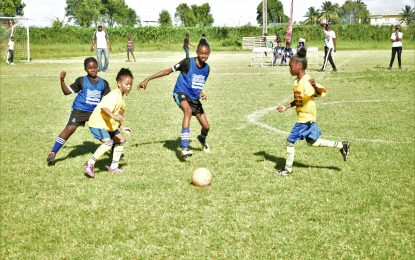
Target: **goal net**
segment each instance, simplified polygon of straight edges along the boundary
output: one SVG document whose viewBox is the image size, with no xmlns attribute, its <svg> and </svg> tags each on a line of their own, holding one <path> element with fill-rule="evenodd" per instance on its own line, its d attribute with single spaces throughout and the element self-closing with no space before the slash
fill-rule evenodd
<svg viewBox="0 0 415 260">
<path fill-rule="evenodd" d="M 15 37 L 14 38 L 14 61 L 30 62 L 30 53 L 29 30 L 28 19 L 23 17 L 0 17 L 0 49 L 3 60 L 6 61 L 9 56 L 8 44 L 11 36 Z"/>
</svg>

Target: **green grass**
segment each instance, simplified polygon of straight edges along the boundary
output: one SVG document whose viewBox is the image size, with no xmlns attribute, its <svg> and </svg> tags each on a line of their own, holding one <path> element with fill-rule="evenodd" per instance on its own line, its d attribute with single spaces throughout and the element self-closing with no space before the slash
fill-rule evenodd
<svg viewBox="0 0 415 260">
<path fill-rule="evenodd" d="M 304 142 L 297 143 L 293 176 L 283 178 L 273 176 L 275 170 L 284 164 L 286 135 L 249 123 L 246 118 L 256 111 L 272 107 L 291 99 L 292 78 L 287 67 L 249 67 L 250 54 L 246 52 L 213 52 L 210 57 L 211 73 L 206 86 L 208 100 L 203 104 L 212 128 L 208 138 L 213 153 L 204 155 L 195 140 L 200 128 L 194 118 L 191 126 L 193 157 L 184 162 L 177 158 L 182 115 L 172 100 L 171 92 L 178 73 L 150 82 L 147 91 L 134 89 L 127 98 L 127 124 L 134 129 L 134 135 L 128 140 L 122 162 L 125 172 L 117 175 L 108 175 L 104 169 L 111 161 L 109 155 L 104 155 L 97 163 L 97 177 L 93 180 L 84 178 L 82 166 L 97 146 L 87 128 L 80 128 L 59 152 L 55 167 L 46 167 L 46 157 L 58 133 L 63 129 L 74 97 L 61 94 L 58 75 L 61 70 L 67 70 L 67 84 L 83 73 L 83 58 L 35 60 L 30 64 L 19 63 L 15 66 L 0 65 L 0 131 L 1 208 L 0 259 L 48 259 L 67 258 L 90 259 L 114 258 L 255 259 L 310 259 L 321 258 L 414 259 L 414 230 L 415 114 L 414 51 L 405 50 L 403 54 L 403 70 L 386 71 L 391 51 L 372 51 L 340 51 L 334 54 L 339 72 L 317 73 L 318 66 L 311 64 L 308 72 L 328 89 L 328 96 L 317 100 L 318 121 L 324 137 L 335 140 L 351 140 L 352 149 L 349 161 L 344 162 L 336 149 L 308 147 Z M 183 52 L 137 52 L 137 63 L 126 63 L 124 54 L 111 55 L 110 72 L 101 75 L 115 88 L 115 76 L 120 67 L 130 67 L 135 75 L 135 85 L 148 75 L 174 64 L 182 58 Z M 289 132 L 296 119 L 293 111 L 282 113 L 270 112 L 257 119 L 271 128 Z M 202 165 L 213 172 L 213 182 L 209 188 L 195 188 L 190 183 L 191 172 Z"/>
</svg>

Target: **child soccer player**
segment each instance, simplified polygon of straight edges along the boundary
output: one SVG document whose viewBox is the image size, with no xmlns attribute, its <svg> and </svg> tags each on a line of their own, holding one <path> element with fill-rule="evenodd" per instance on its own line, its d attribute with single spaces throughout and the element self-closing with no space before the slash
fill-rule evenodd
<svg viewBox="0 0 415 260">
<path fill-rule="evenodd" d="M 210 47 L 206 40 L 201 39 L 197 47 L 197 57 L 186 58 L 170 68 L 167 68 L 147 78 L 140 83 L 138 87 L 146 89 L 149 81 L 161 77 L 168 75 L 176 70 L 181 72 L 176 82 L 173 92 L 173 99 L 183 112 L 183 116 L 181 138 L 181 156 L 185 158 L 192 155 L 192 151 L 189 150 L 190 136 L 190 130 L 189 128 L 192 115 L 196 117 L 202 128 L 201 133 L 197 138 L 203 147 L 204 152 L 209 152 L 210 150 L 206 140 L 209 130 L 209 124 L 200 100 L 207 100 L 207 95 L 202 91 L 208 77 L 210 69 L 208 64 L 206 62 L 210 54 Z"/>
<path fill-rule="evenodd" d="M 297 121 L 287 139 L 287 154 L 285 167 L 277 171 L 276 174 L 280 176 L 287 176 L 293 172 L 292 168 L 294 159 L 295 151 L 294 145 L 296 141 L 305 139 L 310 146 L 317 147 L 332 147 L 339 148 L 345 162 L 346 161 L 350 151 L 350 143 L 347 141 L 342 142 L 325 140 L 320 137 L 321 133 L 316 122 L 316 106 L 313 98 L 319 96 L 324 96 L 326 92 L 325 88 L 321 86 L 305 72 L 307 65 L 304 48 L 298 54 L 294 55 L 289 64 L 291 75 L 298 77 L 294 82 L 293 93 L 294 91 L 294 100 L 290 103 L 283 105 L 277 107 L 277 111 L 282 112 L 290 108 L 295 106 L 297 117 Z"/>
<path fill-rule="evenodd" d="M 97 149 L 89 160 L 85 162 L 84 167 L 86 177 L 95 178 L 94 167 L 95 163 L 103 154 L 111 149 L 114 143 L 115 144 L 112 162 L 108 170 L 111 173 L 118 173 L 124 171 L 118 167 L 120 159 L 124 149 L 125 138 L 119 129 L 125 117 L 125 108 L 124 95 L 130 92 L 133 81 L 133 76 L 130 70 L 123 67 L 118 73 L 116 77 L 118 88 L 112 91 L 104 97 L 94 110 L 88 122 L 92 135 L 102 143 Z M 131 129 L 124 127 L 123 131 L 130 133 Z"/>
<path fill-rule="evenodd" d="M 72 93 L 78 93 L 73 103 L 70 116 L 66 126 L 57 138 L 47 158 L 48 167 L 54 165 L 56 155 L 63 145 L 76 130 L 78 126 L 84 126 L 93 111 L 103 96 L 110 92 L 109 85 L 107 81 L 97 76 L 98 70 L 98 63 L 96 59 L 92 57 L 84 59 L 84 68 L 88 75 L 81 77 L 79 77 L 68 87 L 65 82 L 66 72 L 62 71 L 60 74 L 60 83 L 62 91 L 66 96 Z"/>
</svg>

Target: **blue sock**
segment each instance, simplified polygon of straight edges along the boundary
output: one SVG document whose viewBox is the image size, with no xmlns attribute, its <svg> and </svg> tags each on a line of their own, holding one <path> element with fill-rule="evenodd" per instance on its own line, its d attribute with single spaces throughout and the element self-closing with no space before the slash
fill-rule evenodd
<svg viewBox="0 0 415 260">
<path fill-rule="evenodd" d="M 51 152 L 54 152 L 55 154 L 59 151 L 66 141 L 67 140 L 62 139 L 64 138 L 58 137 L 57 138 L 52 148 Z"/>
<path fill-rule="evenodd" d="M 208 136 L 201 134 L 198 136 L 198 140 L 203 143 L 206 141 L 206 137 Z"/>
<path fill-rule="evenodd" d="M 190 129 L 188 128 L 182 128 L 181 139 L 181 147 L 184 148 L 188 148 L 190 143 Z"/>
</svg>

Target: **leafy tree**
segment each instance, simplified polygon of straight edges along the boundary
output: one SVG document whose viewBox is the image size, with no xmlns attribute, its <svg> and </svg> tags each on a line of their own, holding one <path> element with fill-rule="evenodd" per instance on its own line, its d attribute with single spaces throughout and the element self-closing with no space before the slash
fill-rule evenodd
<svg viewBox="0 0 415 260">
<path fill-rule="evenodd" d="M 335 23 L 339 21 L 339 5 L 337 4 L 332 4 L 331 1 L 326 1 L 322 3 L 321 10 L 321 17 L 327 20 Z"/>
<path fill-rule="evenodd" d="M 289 19 L 287 15 L 284 14 L 283 6 L 281 2 L 278 0 L 268 0 L 267 3 L 268 11 L 267 9 L 268 23 L 277 23 L 288 22 Z M 263 6 L 262 2 L 258 5 L 257 10 L 257 17 L 256 17 L 258 24 L 262 24 L 263 14 Z"/>
<path fill-rule="evenodd" d="M 317 24 L 320 16 L 320 12 L 319 10 L 314 8 L 315 7 L 309 7 L 307 13 L 306 11 L 305 17 L 307 17 L 307 19 L 303 22 L 306 24 L 313 24 L 313 25 Z"/>
<path fill-rule="evenodd" d="M 210 13 L 211 9 L 209 3 L 206 3 L 200 6 L 194 5 L 193 6 L 192 4 L 191 9 L 196 19 L 196 25 L 203 26 L 210 26 L 213 24 L 214 20 L 212 14 Z"/>
<path fill-rule="evenodd" d="M 124 0 L 101 0 L 102 8 L 100 12 L 103 18 L 110 27 L 112 27 L 116 24 L 122 26 L 133 26 L 137 23 L 138 17 L 135 11 L 126 5 Z"/>
<path fill-rule="evenodd" d="M 400 14 L 401 17 L 400 22 L 404 22 L 408 25 L 415 21 L 415 8 L 411 8 L 411 6 L 407 5 L 406 5 Z"/>
<path fill-rule="evenodd" d="M 342 23 L 362 23 L 369 24 L 370 20 L 370 15 L 366 5 L 363 1 L 359 0 L 356 1 L 348 0 L 340 7 L 339 11 L 340 21 Z"/>
<path fill-rule="evenodd" d="M 162 10 L 159 15 L 159 17 L 158 21 L 160 25 L 160 26 L 165 27 L 171 27 L 172 25 L 172 19 L 170 13 L 166 10 Z"/>
<path fill-rule="evenodd" d="M 175 20 L 183 26 L 187 26 L 188 27 L 197 25 L 196 24 L 196 18 L 191 8 L 185 3 L 182 3 L 177 6 L 175 14 Z"/>
<path fill-rule="evenodd" d="M 24 2 L 23 4 L 21 0 L 1 0 L 0 3 L 0 16 L 10 17 L 19 16 L 23 16 L 24 14 L 23 10 L 26 5 Z"/>
<path fill-rule="evenodd" d="M 67 5 L 65 9 L 66 13 L 70 20 L 74 20 L 75 24 L 82 26 L 89 27 L 94 24 L 97 24 L 99 20 L 100 14 L 102 7 L 100 0 L 67 0 Z"/>
</svg>

